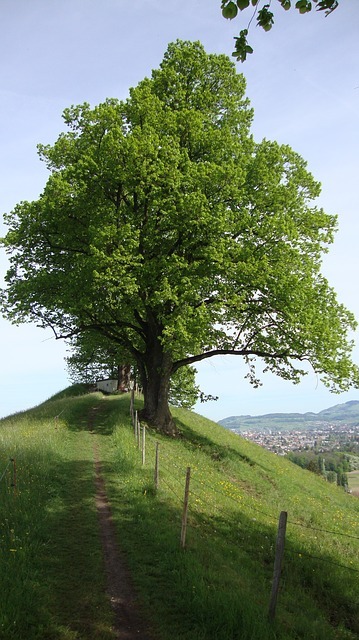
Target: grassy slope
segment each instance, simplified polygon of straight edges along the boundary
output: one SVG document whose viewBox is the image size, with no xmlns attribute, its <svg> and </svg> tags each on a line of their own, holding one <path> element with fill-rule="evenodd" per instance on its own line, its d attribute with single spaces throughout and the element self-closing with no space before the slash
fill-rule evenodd
<svg viewBox="0 0 359 640">
<path fill-rule="evenodd" d="M 0 421 L 0 476 L 10 456 L 17 459 L 17 496 L 10 485 L 11 465 L 0 484 L 0 533 L 2 564 L 0 579 L 2 602 L 0 610 L 0 638 L 36 640 L 113 639 L 111 615 L 104 593 L 104 578 L 94 501 L 93 445 L 98 442 L 121 547 L 126 551 L 143 606 L 157 631 L 156 638 L 166 640 L 295 639 L 353 639 L 358 637 L 359 529 L 359 500 L 338 488 L 197 415 L 177 409 L 173 412 L 184 437 L 172 441 L 147 430 L 146 464 L 143 468 L 129 419 L 129 396 L 103 398 L 98 393 L 73 398 L 69 392 L 57 396 L 35 409 Z M 275 625 L 269 625 L 266 620 L 271 582 L 278 515 L 282 509 L 288 511 L 288 526 L 281 589 Z M 179 547 L 185 472 L 188 465 L 192 471 L 189 518 L 186 550 Z M 156 442 L 160 443 L 160 487 L 156 496 L 152 482 Z M 95 404 L 100 407 L 94 435 L 86 429 L 88 413 Z"/>
<path fill-rule="evenodd" d="M 11 473 L 6 474 L 0 486 L 0 526 L 2 570 L 0 574 L 1 603 L 0 612 L 0 638 L 6 640 L 14 638 L 28 640 L 71 640 L 78 638 L 110 640 L 113 636 L 110 630 L 111 616 L 104 593 L 105 585 L 102 566 L 102 557 L 98 537 L 98 524 L 94 501 L 93 443 L 91 435 L 86 429 L 86 414 L 94 403 L 94 397 L 84 397 L 50 401 L 33 410 L 12 416 L 0 422 L 0 468 L 4 467 L 9 456 L 15 457 L 17 469 L 17 486 L 16 494 L 11 486 Z"/>
</svg>

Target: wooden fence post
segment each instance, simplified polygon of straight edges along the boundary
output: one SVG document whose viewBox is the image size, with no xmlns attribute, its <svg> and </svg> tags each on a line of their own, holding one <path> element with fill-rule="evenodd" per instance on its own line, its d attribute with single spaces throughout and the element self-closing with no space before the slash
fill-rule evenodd
<svg viewBox="0 0 359 640">
<path fill-rule="evenodd" d="M 157 491 L 159 487 L 159 442 L 156 442 L 156 449 L 155 466 L 154 479 L 155 487 L 155 491 Z"/>
<path fill-rule="evenodd" d="M 141 447 L 141 424 L 139 419 L 138 418 L 137 425 L 137 441 L 138 449 L 142 448 Z"/>
<path fill-rule="evenodd" d="M 181 536 L 181 548 L 185 548 L 186 539 L 187 521 L 188 512 L 189 492 L 190 480 L 191 468 L 187 466 L 186 479 L 185 488 L 184 503 L 182 519 Z"/>
<path fill-rule="evenodd" d="M 11 461 L 13 464 L 13 479 L 12 486 L 14 489 L 14 494 L 17 495 L 17 476 L 16 459 L 12 457 Z"/>
<path fill-rule="evenodd" d="M 135 438 L 137 441 L 138 435 L 137 436 L 138 427 L 138 414 L 137 409 L 134 415 L 134 432 Z"/>
<path fill-rule="evenodd" d="M 276 608 L 282 564 L 282 561 L 284 553 L 285 538 L 287 519 L 287 512 L 283 511 L 280 514 L 278 528 L 276 543 L 276 548 L 274 566 L 272 586 L 269 608 L 268 615 L 268 620 L 273 621 L 275 617 Z"/>
<path fill-rule="evenodd" d="M 145 435 L 146 431 L 145 424 L 142 428 L 142 465 L 145 465 Z"/>
<path fill-rule="evenodd" d="M 131 390 L 130 401 L 130 412 L 132 423 L 134 423 L 135 414 L 134 411 L 134 389 L 132 386 Z"/>
</svg>

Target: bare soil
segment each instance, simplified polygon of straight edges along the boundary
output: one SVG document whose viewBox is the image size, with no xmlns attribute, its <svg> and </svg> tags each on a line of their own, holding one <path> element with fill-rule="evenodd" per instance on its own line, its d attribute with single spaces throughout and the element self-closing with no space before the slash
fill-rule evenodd
<svg viewBox="0 0 359 640">
<path fill-rule="evenodd" d="M 117 534 L 111 512 L 111 507 L 106 492 L 105 483 L 103 477 L 98 445 L 94 444 L 95 481 L 96 493 L 95 498 L 100 527 L 100 531 L 107 582 L 107 592 L 114 614 L 114 624 L 113 629 L 115 638 L 119 640 L 154 640 L 154 636 L 145 620 L 140 608 L 131 576 L 124 555 L 117 542 Z M 94 407 L 89 416 L 88 429 L 91 430 L 98 407 Z"/>
</svg>

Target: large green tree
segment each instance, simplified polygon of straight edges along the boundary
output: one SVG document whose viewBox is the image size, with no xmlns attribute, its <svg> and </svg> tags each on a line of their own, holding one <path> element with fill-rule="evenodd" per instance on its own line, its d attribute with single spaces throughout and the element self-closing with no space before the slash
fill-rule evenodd
<svg viewBox="0 0 359 640">
<path fill-rule="evenodd" d="M 132 89 L 126 102 L 110 99 L 93 109 L 87 104 L 66 109 L 64 117 L 68 130 L 51 146 L 40 146 L 40 154 L 51 172 L 39 200 L 20 203 L 6 218 L 9 229 L 3 241 L 11 260 L 2 302 L 3 313 L 14 322 L 32 321 L 52 327 L 58 338 L 94 330 L 122 347 L 136 361 L 145 395 L 142 418 L 166 432 L 173 432 L 175 428 L 167 403 L 171 376 L 180 368 L 219 354 L 235 354 L 248 360 L 250 380 L 256 381 L 253 358 L 260 357 L 268 370 L 296 382 L 303 372 L 301 361 L 308 360 L 326 384 L 338 391 L 358 382 L 358 370 L 350 358 L 352 345 L 347 333 L 356 326 L 352 314 L 338 303 L 334 292 L 320 272 L 322 254 L 332 240 L 337 220 L 311 204 L 321 191 L 302 158 L 289 147 L 265 140 L 256 144 L 250 133 L 252 112 L 245 96 L 245 81 L 225 55 L 207 55 L 200 43 L 178 42 L 169 46 L 159 69 Z"/>
</svg>

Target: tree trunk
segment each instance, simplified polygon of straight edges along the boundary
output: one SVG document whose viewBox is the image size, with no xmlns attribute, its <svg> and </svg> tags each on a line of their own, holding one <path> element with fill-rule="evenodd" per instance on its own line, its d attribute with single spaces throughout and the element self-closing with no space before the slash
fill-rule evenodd
<svg viewBox="0 0 359 640">
<path fill-rule="evenodd" d="M 140 414 L 140 419 L 155 427 L 160 431 L 166 434 L 174 436 L 178 431 L 170 411 L 168 402 L 169 394 L 170 379 L 172 371 L 172 362 L 168 354 L 164 353 L 162 347 L 157 343 L 156 348 L 147 353 L 145 367 L 141 367 L 144 398 L 144 407 Z"/>
<path fill-rule="evenodd" d="M 129 390 L 130 384 L 130 369 L 131 369 L 130 365 L 126 364 L 120 364 L 122 365 L 118 365 L 117 370 L 118 371 L 117 376 L 118 380 L 117 385 L 117 390 L 123 392 L 125 392 Z"/>
</svg>

